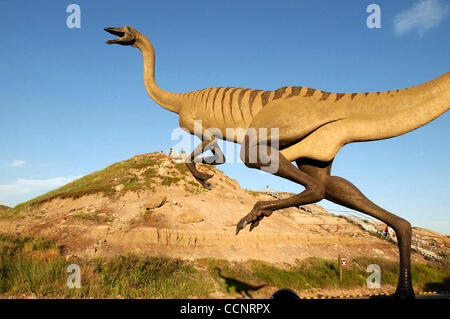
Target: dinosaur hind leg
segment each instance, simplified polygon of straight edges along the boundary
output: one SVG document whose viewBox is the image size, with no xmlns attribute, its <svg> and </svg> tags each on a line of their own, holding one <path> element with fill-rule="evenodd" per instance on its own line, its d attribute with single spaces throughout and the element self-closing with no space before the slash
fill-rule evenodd
<svg viewBox="0 0 450 319">
<path fill-rule="evenodd" d="M 410 249 L 411 245 L 411 227 L 408 221 L 390 213 L 379 207 L 368 199 L 352 184 L 348 181 L 340 177 L 334 176 L 330 176 L 332 162 L 326 163 L 308 159 L 300 159 L 295 161 L 299 168 L 316 179 L 321 181 L 325 186 L 325 198 L 340 205 L 356 210 L 374 217 L 382 221 L 390 226 L 395 230 L 398 241 L 400 256 L 400 272 L 398 284 L 396 292 L 396 297 L 410 298 L 414 298 L 414 293 L 411 281 Z"/>
<path fill-rule="evenodd" d="M 409 222 L 379 207 L 368 199 L 352 184 L 348 181 L 340 177 L 335 176 L 331 176 L 327 178 L 325 185 L 325 198 L 335 203 L 361 212 L 374 217 L 387 224 L 395 230 L 398 242 L 400 258 L 400 268 L 399 279 L 395 295 L 396 297 L 405 298 L 414 298 L 414 293 L 411 281 L 411 263 L 410 259 L 411 245 L 411 234 L 412 236 L 411 226 Z"/>
<path fill-rule="evenodd" d="M 254 206 L 250 213 L 248 214 L 239 221 L 236 228 L 236 234 L 248 224 L 250 224 L 250 231 L 257 226 L 262 219 L 271 215 L 273 211 L 284 208 L 318 202 L 324 198 L 325 192 L 325 187 L 321 180 L 315 178 L 299 169 L 288 160 L 275 149 L 267 145 L 260 145 L 256 144 L 252 146 L 245 142 L 241 151 L 241 157 L 244 163 L 250 168 L 263 169 L 277 161 L 278 167 L 276 171 L 271 173 L 299 184 L 305 187 L 304 191 L 296 195 L 284 199 L 269 201 L 258 201 Z M 257 154 L 256 162 L 250 159 L 249 153 Z M 258 148 L 265 148 L 264 153 Z M 266 153 L 269 158 L 264 158 Z"/>
</svg>

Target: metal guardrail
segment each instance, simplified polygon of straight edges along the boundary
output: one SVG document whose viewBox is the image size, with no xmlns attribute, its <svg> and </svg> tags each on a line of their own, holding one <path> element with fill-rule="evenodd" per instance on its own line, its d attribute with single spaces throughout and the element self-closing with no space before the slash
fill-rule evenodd
<svg viewBox="0 0 450 319">
<path fill-rule="evenodd" d="M 445 253 L 438 247 L 429 244 L 426 240 L 418 238 L 413 235 L 411 242 L 411 249 L 428 259 L 439 261 L 446 261 Z M 384 228 L 373 224 L 355 216 L 347 217 L 350 222 L 357 224 L 365 230 L 377 236 L 377 237 L 385 239 L 397 244 L 397 240 L 394 233 L 386 237 L 385 234 Z"/>
<path fill-rule="evenodd" d="M 266 194 L 270 195 L 275 198 L 278 199 L 282 199 L 285 198 L 278 193 L 279 192 L 268 191 L 267 190 Z"/>
</svg>

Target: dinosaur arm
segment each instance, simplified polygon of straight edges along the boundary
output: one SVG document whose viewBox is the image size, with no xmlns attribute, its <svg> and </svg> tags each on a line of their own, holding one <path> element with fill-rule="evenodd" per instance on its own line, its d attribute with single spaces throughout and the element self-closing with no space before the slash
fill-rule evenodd
<svg viewBox="0 0 450 319">
<path fill-rule="evenodd" d="M 224 154 L 217 144 L 217 141 L 213 135 L 211 138 L 203 140 L 186 159 L 185 163 L 188 168 L 192 174 L 203 187 L 209 189 L 210 187 L 206 181 L 214 175 L 207 174 L 198 171 L 195 165 L 196 163 L 200 163 L 212 165 L 216 165 L 223 164 L 225 160 Z M 214 156 L 204 157 L 197 157 L 208 150 L 211 150 Z"/>
<path fill-rule="evenodd" d="M 217 165 L 225 163 L 225 156 L 220 148 L 217 144 L 216 138 L 213 135 L 211 138 L 203 140 L 186 159 L 186 164 L 192 164 L 199 163 L 213 165 Z M 214 156 L 204 157 L 198 157 L 200 155 L 210 149 Z"/>
<path fill-rule="evenodd" d="M 225 157 L 221 149 L 217 146 L 216 146 L 210 150 L 213 154 L 213 156 L 203 157 L 196 157 L 194 160 L 195 163 L 199 163 L 211 165 L 219 165 L 225 163 Z"/>
</svg>

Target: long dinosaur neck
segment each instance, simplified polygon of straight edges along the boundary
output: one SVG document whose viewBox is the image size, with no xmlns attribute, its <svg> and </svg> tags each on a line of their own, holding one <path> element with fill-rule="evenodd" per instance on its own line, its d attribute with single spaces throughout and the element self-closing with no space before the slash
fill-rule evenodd
<svg viewBox="0 0 450 319">
<path fill-rule="evenodd" d="M 165 91 L 158 87 L 155 80 L 155 55 L 153 47 L 150 41 L 141 33 L 136 40 L 135 46 L 139 48 L 141 52 L 143 57 L 144 71 L 144 81 L 147 92 L 152 99 L 158 104 L 164 108 L 172 112 L 179 114 L 181 107 L 181 103 L 180 94 L 173 93 Z"/>
</svg>

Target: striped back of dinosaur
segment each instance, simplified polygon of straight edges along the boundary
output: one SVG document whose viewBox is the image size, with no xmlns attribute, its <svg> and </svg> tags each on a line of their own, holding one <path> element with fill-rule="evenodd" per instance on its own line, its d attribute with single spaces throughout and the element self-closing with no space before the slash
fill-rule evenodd
<svg viewBox="0 0 450 319">
<path fill-rule="evenodd" d="M 279 112 L 284 112 L 283 105 L 287 99 L 298 106 L 299 110 L 306 104 L 311 105 L 323 111 L 325 117 L 329 118 L 331 113 L 333 117 L 341 119 L 354 117 L 371 118 L 377 121 L 377 125 L 384 125 L 387 129 L 379 137 L 369 138 L 366 140 L 387 138 L 403 134 L 423 125 L 429 122 L 449 109 L 450 103 L 450 71 L 440 77 L 426 83 L 413 87 L 405 89 L 381 92 L 355 93 L 333 93 L 305 87 L 295 86 L 283 87 L 273 91 L 228 87 L 210 88 L 181 94 L 182 98 L 189 104 L 190 118 L 200 120 L 204 128 L 218 128 L 225 134 L 227 128 L 238 128 L 247 129 L 256 115 L 269 105 L 276 105 Z M 225 138 L 236 142 L 236 136 Z M 299 116 L 290 108 L 292 117 Z M 307 119 L 298 119 L 300 124 Z M 272 112 L 271 116 L 277 116 L 276 112 Z"/>
<path fill-rule="evenodd" d="M 202 125 L 207 128 L 215 127 L 220 129 L 225 133 L 225 128 L 240 128 L 247 129 L 254 118 L 266 105 L 274 100 L 300 96 L 302 92 L 309 96 L 317 90 L 301 87 L 293 87 L 289 86 L 280 88 L 274 91 L 268 91 L 253 89 L 230 87 L 218 87 L 189 92 L 182 95 L 188 102 L 192 109 L 192 118 L 202 120 Z"/>
</svg>

